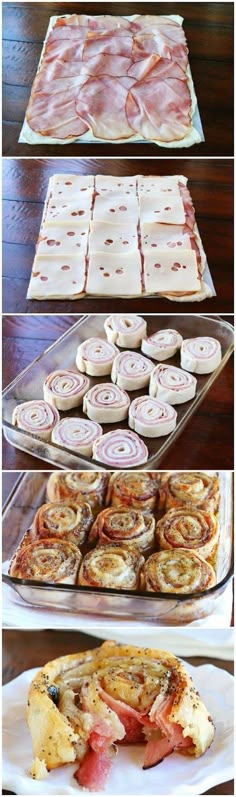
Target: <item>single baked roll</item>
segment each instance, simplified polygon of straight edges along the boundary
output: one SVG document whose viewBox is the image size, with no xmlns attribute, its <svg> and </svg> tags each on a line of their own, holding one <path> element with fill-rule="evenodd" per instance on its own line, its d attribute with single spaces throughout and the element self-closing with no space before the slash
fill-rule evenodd
<svg viewBox="0 0 236 797">
<path fill-rule="evenodd" d="M 38 540 L 19 548 L 15 553 L 12 559 L 9 570 L 9 575 L 16 578 L 43 581 L 56 584 L 76 584 L 78 570 L 82 557 L 81 553 L 76 545 L 70 541 L 60 540 L 53 538 L 48 539 Z"/>
<path fill-rule="evenodd" d="M 142 355 L 136 352 L 125 351 L 117 355 L 113 363 L 111 374 L 111 380 L 123 389 L 131 391 L 141 389 L 149 384 L 150 377 L 154 367 L 153 363 Z"/>
<path fill-rule="evenodd" d="M 212 743 L 214 736 L 214 724 L 182 662 L 166 651 L 138 647 L 107 641 L 99 648 L 64 656 L 48 663 L 35 676 L 29 689 L 27 705 L 27 720 L 31 735 L 35 760 L 31 771 L 40 778 L 41 768 L 51 770 L 64 764 L 76 762 L 75 776 L 81 787 L 97 791 L 104 788 L 114 759 L 114 743 L 139 744 L 140 765 L 136 763 L 137 775 L 144 757 L 143 769 L 160 764 L 163 758 L 175 751 L 196 757 L 201 756 Z M 122 549 L 122 555 L 129 553 Z M 143 751 L 139 743 L 143 741 Z"/>
<path fill-rule="evenodd" d="M 146 446 L 139 436 L 130 430 L 122 429 L 117 429 L 117 430 L 109 432 L 103 435 L 94 443 L 93 450 L 93 458 L 107 465 L 112 468 L 128 468 L 140 465 L 148 460 L 148 450 Z"/>
<path fill-rule="evenodd" d="M 218 541 L 219 533 L 218 524 L 214 515 L 205 511 L 185 507 L 181 509 L 173 509 L 168 511 L 158 522 L 156 528 L 156 536 L 157 542 L 161 549 L 171 549 L 182 548 L 194 550 L 206 559 L 213 555 Z"/>
<path fill-rule="evenodd" d="M 74 418 L 68 417 L 69 418 L 64 418 L 58 422 L 52 432 L 51 441 L 59 445 L 75 451 L 86 456 L 91 457 L 94 443 L 102 434 L 102 427 L 94 421 L 92 421 L 75 417 Z"/>
<path fill-rule="evenodd" d="M 60 418 L 59 414 L 56 408 L 43 400 L 30 400 L 32 401 L 25 402 L 15 407 L 12 418 L 12 424 L 17 427 L 18 427 L 31 434 L 35 435 L 41 439 L 48 441 L 51 439 L 51 434 L 55 426 L 58 422 Z"/>
<path fill-rule="evenodd" d="M 99 545 L 117 543 L 121 546 L 130 546 L 141 551 L 151 548 L 154 544 L 155 526 L 155 521 L 154 517 L 143 513 L 134 509 L 118 508 L 113 507 L 104 510 L 98 515 L 90 531 L 89 538 L 90 543 L 95 541 Z"/>
<path fill-rule="evenodd" d="M 149 471 L 149 472 L 140 471 L 135 473 L 122 472 L 117 474 L 112 474 L 109 481 L 106 503 L 110 504 L 114 507 L 129 507 L 146 512 L 150 512 L 154 511 L 157 502 L 160 479 L 160 475 L 156 472 Z"/>
<path fill-rule="evenodd" d="M 194 551 L 178 548 L 176 549 L 160 551 L 151 555 L 144 564 L 142 572 L 142 588 L 152 592 L 163 592 L 181 594 L 187 594 L 197 592 L 202 592 L 216 584 L 216 577 L 213 567 L 204 558 Z"/>
<path fill-rule="evenodd" d="M 91 508 L 89 504 L 85 502 L 78 504 L 68 499 L 67 501 L 63 501 L 43 504 L 38 510 L 33 521 L 31 533 L 33 538 L 39 539 L 44 538 L 49 538 L 53 537 L 58 540 L 63 539 L 67 540 L 79 546 L 84 543 L 87 537 L 93 521 L 93 516 Z"/>
<path fill-rule="evenodd" d="M 111 384 L 113 383 L 105 383 L 93 386 L 84 397 L 83 404 L 83 412 L 87 414 L 90 419 L 103 423 L 109 423 L 120 422 L 127 417 L 130 401 L 128 394 L 116 385 Z"/>
<path fill-rule="evenodd" d="M 160 508 L 169 509 L 175 507 L 189 506 L 193 508 L 206 510 L 212 512 L 217 510 L 219 503 L 219 480 L 216 474 L 210 475 L 203 472 L 193 472 L 171 472 L 162 473 L 160 478 L 159 501 Z"/>
<path fill-rule="evenodd" d="M 84 501 L 90 505 L 94 515 L 98 512 L 103 505 L 109 480 L 108 474 L 100 472 L 79 472 L 69 471 L 67 472 L 55 472 L 51 473 L 47 484 L 47 496 L 50 502 L 70 499 L 78 503 Z"/>
<path fill-rule="evenodd" d="M 146 339 L 142 340 L 142 344 L 141 349 L 143 353 L 158 361 L 163 361 L 175 355 L 181 346 L 183 338 L 176 330 L 168 329 L 160 330 L 155 333 Z"/>
<path fill-rule="evenodd" d="M 162 401 L 157 398 L 153 398 L 148 396 L 142 396 L 132 400 L 129 410 L 129 426 L 144 437 L 157 437 L 164 436 L 171 433 L 175 429 L 177 421 L 177 414 L 173 407 L 166 402 Z"/>
<path fill-rule="evenodd" d="M 76 364 L 79 371 L 85 372 L 90 375 L 99 376 L 111 374 L 113 360 L 119 351 L 116 346 L 100 338 L 95 337 L 87 340 L 80 344 L 77 350 L 76 360 Z"/>
<path fill-rule="evenodd" d="M 108 341 L 122 348 L 126 348 L 135 349 L 140 347 L 143 338 L 146 338 L 147 324 L 143 318 L 132 314 L 128 315 L 116 314 L 108 317 L 105 321 L 104 326 Z"/>
<path fill-rule="evenodd" d="M 82 562 L 79 573 L 78 582 L 81 585 L 118 589 L 134 590 L 139 588 L 139 576 L 141 568 L 144 563 L 144 557 L 136 550 L 131 547 L 124 547 L 119 544 L 100 545 L 87 553 Z"/>
<path fill-rule="evenodd" d="M 155 368 L 151 375 L 149 391 L 151 397 L 156 397 L 163 401 L 167 402 L 172 405 L 184 403 L 194 398 L 196 392 L 197 380 L 190 374 L 177 367 L 164 364 L 158 364 Z"/>
<path fill-rule="evenodd" d="M 71 370 L 56 370 L 48 375 L 45 380 L 43 386 L 44 400 L 49 402 L 53 406 L 62 411 L 65 411 L 80 405 L 82 403 L 84 394 L 89 390 L 89 379 L 83 374 L 76 373 Z"/>
<path fill-rule="evenodd" d="M 221 347 L 219 341 L 210 337 L 195 337 L 197 338 L 185 339 L 183 342 L 181 348 L 181 366 L 190 372 L 193 372 L 199 374 L 208 374 L 215 370 L 219 365 L 222 358 Z"/>
</svg>

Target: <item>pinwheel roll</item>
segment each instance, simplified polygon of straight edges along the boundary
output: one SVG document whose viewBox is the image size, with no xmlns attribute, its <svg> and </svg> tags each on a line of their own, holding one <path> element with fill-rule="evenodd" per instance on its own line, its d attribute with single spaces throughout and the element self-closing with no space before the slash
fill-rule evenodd
<svg viewBox="0 0 236 797">
<path fill-rule="evenodd" d="M 157 501 L 160 476 L 155 472 L 147 472 L 141 471 L 137 473 L 127 473 L 125 472 L 111 475 L 108 487 L 106 504 L 110 504 L 114 507 L 129 507 L 146 512 L 150 512 L 154 511 Z"/>
<path fill-rule="evenodd" d="M 112 365 L 114 359 L 118 353 L 117 347 L 103 339 L 94 337 L 87 340 L 80 344 L 77 350 L 76 360 L 76 364 L 79 371 L 85 372 L 90 375 L 97 376 L 107 375 L 111 373 Z"/>
<path fill-rule="evenodd" d="M 113 362 L 111 374 L 111 380 L 120 387 L 129 391 L 138 390 L 148 385 L 151 374 L 155 366 L 150 360 L 140 354 L 135 352 L 126 351 L 117 355 Z"/>
<path fill-rule="evenodd" d="M 125 429 L 117 429 L 117 430 L 106 433 L 95 442 L 93 446 L 93 458 L 113 468 L 128 468 L 140 465 L 147 461 L 148 457 L 148 450 L 143 441 L 139 438 L 137 434 Z"/>
<path fill-rule="evenodd" d="M 201 556 L 193 550 L 187 550 L 179 548 L 152 554 L 145 563 L 142 572 L 142 588 L 152 592 L 164 592 L 180 594 L 187 594 L 197 592 L 202 592 L 211 587 L 216 583 L 216 579 L 213 567 Z"/>
<path fill-rule="evenodd" d="M 83 397 L 89 388 L 89 379 L 84 374 L 80 374 L 71 370 L 57 370 L 48 375 L 45 379 L 43 389 L 44 395 L 44 399 L 59 410 L 65 411 L 80 405 L 83 401 Z"/>
<path fill-rule="evenodd" d="M 200 509 L 212 512 L 217 511 L 219 503 L 219 482 L 217 474 L 209 474 L 202 472 L 176 472 L 172 473 L 166 472 L 161 475 L 159 494 L 159 506 L 166 509 L 182 507 L 188 506 L 194 509 Z"/>
<path fill-rule="evenodd" d="M 103 423 L 108 423 L 119 422 L 127 418 L 130 401 L 128 394 L 117 385 L 110 383 L 103 383 L 105 384 L 96 385 L 90 389 L 84 397 L 83 404 L 83 411 L 87 414 L 90 419 Z"/>
<path fill-rule="evenodd" d="M 138 647 L 109 641 L 102 644 L 100 648 L 67 655 L 48 663 L 35 676 L 30 686 L 27 703 L 27 720 L 31 735 L 35 759 L 30 772 L 39 779 L 42 767 L 44 772 L 75 761 L 75 777 L 81 786 L 96 792 L 104 789 L 114 758 L 114 743 L 139 744 L 140 765 L 145 769 L 161 762 L 163 758 L 173 752 L 198 757 L 202 755 L 214 740 L 214 724 L 182 662 L 173 655 L 165 651 Z M 130 552 L 118 548 L 122 556 L 130 557 Z"/>
<path fill-rule="evenodd" d="M 130 546 L 141 551 L 149 549 L 154 546 L 155 522 L 154 516 L 149 515 L 145 515 L 141 512 L 133 509 L 117 508 L 112 507 L 104 510 L 98 515 L 90 531 L 89 537 L 89 541 L 95 542 L 99 545 L 118 543 L 121 547 L 126 546 Z"/>
<path fill-rule="evenodd" d="M 192 375 L 177 367 L 164 364 L 158 364 L 155 368 L 151 375 L 149 391 L 150 396 L 159 398 L 163 401 L 165 401 L 172 405 L 184 403 L 194 398 L 196 392 L 197 380 Z"/>
<path fill-rule="evenodd" d="M 81 585 L 101 587 L 117 589 L 123 589 L 134 590 L 139 588 L 139 576 L 141 568 L 145 561 L 140 552 L 130 547 L 125 548 L 119 544 L 113 543 L 99 546 L 87 553 L 82 562 L 79 573 L 78 582 Z"/>
<path fill-rule="evenodd" d="M 76 584 L 78 571 L 82 556 L 77 546 L 70 541 L 60 540 L 53 538 L 48 539 L 38 540 L 18 549 L 14 555 L 9 570 L 9 575 L 16 578 L 43 581 L 55 583 Z"/>
<path fill-rule="evenodd" d="M 18 427 L 31 434 L 35 435 L 41 439 L 48 441 L 51 439 L 52 432 L 60 417 L 56 408 L 43 400 L 30 400 L 32 401 L 25 402 L 15 407 L 12 418 L 12 424 L 17 427 Z"/>
<path fill-rule="evenodd" d="M 194 510 L 187 507 L 186 508 L 169 510 L 158 522 L 156 528 L 156 537 L 158 545 L 162 550 L 174 549 L 178 548 L 191 549 L 207 559 L 213 555 L 217 545 L 219 534 L 218 524 L 214 515 L 201 510 Z"/>
<path fill-rule="evenodd" d="M 91 508 L 89 504 L 85 502 L 78 504 L 68 499 L 67 501 L 63 501 L 43 504 L 38 510 L 35 516 L 32 526 L 32 535 L 36 538 L 48 538 L 52 537 L 59 539 L 65 539 L 79 546 L 85 542 L 89 531 L 93 521 L 93 516 Z"/>
<path fill-rule="evenodd" d="M 108 317 L 105 322 L 104 326 L 108 341 L 112 343 L 116 343 L 119 347 L 135 349 L 140 347 L 143 338 L 146 338 L 147 328 L 147 323 L 143 318 L 132 314 L 128 315 L 117 314 Z"/>
<path fill-rule="evenodd" d="M 129 426 L 138 433 L 146 437 L 157 437 L 164 436 L 171 433 L 175 429 L 177 420 L 177 414 L 173 407 L 167 403 L 156 398 L 146 396 L 142 396 L 132 400 L 129 411 Z"/>
<path fill-rule="evenodd" d="M 78 452 L 86 456 L 92 456 L 93 443 L 102 435 L 102 427 L 96 422 L 85 419 L 68 417 L 59 421 L 53 430 L 51 440 L 59 445 Z"/>
<path fill-rule="evenodd" d="M 47 496 L 50 502 L 70 499 L 78 503 L 84 501 L 90 505 L 94 515 L 102 508 L 104 502 L 109 478 L 106 473 L 98 472 L 79 472 L 69 471 L 67 472 L 53 472 L 50 476 L 47 485 Z"/>
<path fill-rule="evenodd" d="M 180 349 L 183 339 L 181 335 L 177 331 L 170 329 L 166 329 L 164 330 L 160 330 L 152 335 L 146 339 L 142 340 L 142 344 L 141 349 L 143 353 L 151 357 L 156 360 L 160 361 L 164 361 L 169 358 L 175 355 L 176 352 Z"/>
<path fill-rule="evenodd" d="M 181 348 L 181 366 L 187 370 L 187 371 L 199 374 L 207 374 L 213 372 L 219 365 L 222 358 L 221 347 L 219 341 L 210 337 L 195 337 L 197 338 L 185 339 L 183 342 Z"/>
</svg>

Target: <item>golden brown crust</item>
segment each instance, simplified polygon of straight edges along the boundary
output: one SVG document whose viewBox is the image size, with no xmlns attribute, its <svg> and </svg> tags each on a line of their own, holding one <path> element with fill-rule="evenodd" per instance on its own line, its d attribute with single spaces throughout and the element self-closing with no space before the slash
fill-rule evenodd
<svg viewBox="0 0 236 797">
<path fill-rule="evenodd" d="M 109 477 L 106 473 L 98 472 L 79 472 L 70 471 L 62 473 L 54 472 L 50 475 L 47 486 L 47 495 L 50 502 L 70 499 L 77 502 L 84 501 L 90 504 L 94 515 L 102 508 L 105 498 Z"/>
<path fill-rule="evenodd" d="M 216 582 L 216 577 L 213 567 L 204 558 L 194 551 L 179 548 L 179 549 L 161 551 L 153 554 L 148 558 L 144 565 L 142 572 L 142 589 L 153 592 L 162 592 L 182 594 L 187 594 L 197 592 L 201 592 L 213 586 Z"/>
<path fill-rule="evenodd" d="M 89 541 L 92 542 L 96 541 L 97 545 L 101 545 L 117 543 L 121 546 L 130 546 L 141 551 L 153 548 L 154 543 L 155 525 L 155 518 L 149 514 L 144 515 L 141 511 L 119 507 L 113 507 L 104 510 L 98 515 L 91 529 L 89 536 Z"/>
<path fill-rule="evenodd" d="M 139 471 L 141 472 L 129 473 L 123 472 L 119 473 L 115 473 L 111 476 L 109 484 L 106 503 L 118 507 L 134 508 L 143 512 L 152 512 L 155 508 L 157 500 L 160 475 L 155 472 L 149 472 Z"/>
<path fill-rule="evenodd" d="M 210 512 L 216 512 L 219 505 L 219 479 L 217 474 L 212 475 L 202 472 L 190 472 L 167 472 L 162 474 L 161 478 L 159 500 L 159 507 L 167 510 L 173 508 L 180 508 L 187 505 L 194 509 L 199 509 L 206 510 Z"/>
<path fill-rule="evenodd" d="M 212 514 L 200 510 L 192 509 L 188 506 L 181 509 L 170 509 L 158 522 L 156 528 L 156 537 L 159 547 L 163 550 L 180 548 L 191 549 L 202 556 L 207 559 L 212 556 L 216 548 L 219 536 L 219 529 L 216 517 Z"/>
<path fill-rule="evenodd" d="M 123 547 L 117 544 L 107 544 L 98 547 L 87 553 L 82 562 L 79 573 L 78 583 L 82 585 L 118 589 L 123 589 L 134 590 L 139 588 L 139 576 L 141 568 L 144 563 L 144 558 L 136 549 L 129 547 Z"/>
<path fill-rule="evenodd" d="M 64 583 L 69 584 L 76 584 L 77 575 L 82 556 L 77 546 L 69 541 L 52 539 L 44 539 L 21 545 L 14 554 L 10 565 L 9 574 L 13 577 L 22 579 L 44 581 L 50 582 L 56 584 Z"/>
<path fill-rule="evenodd" d="M 38 510 L 33 521 L 32 528 L 32 539 L 38 539 L 54 537 L 55 538 L 68 540 L 79 546 L 85 542 L 93 520 L 93 516 L 91 508 L 89 504 L 85 502 L 77 503 L 68 499 L 69 500 L 43 504 Z"/>
</svg>

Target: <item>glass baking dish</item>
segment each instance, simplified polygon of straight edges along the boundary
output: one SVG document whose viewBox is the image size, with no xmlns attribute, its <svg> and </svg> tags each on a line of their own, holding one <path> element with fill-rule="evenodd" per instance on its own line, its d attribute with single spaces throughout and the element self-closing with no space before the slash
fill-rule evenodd
<svg viewBox="0 0 236 797">
<path fill-rule="evenodd" d="M 217 607 L 233 575 L 232 474 L 228 471 L 219 471 L 220 506 L 219 513 L 220 539 L 216 567 L 217 584 L 203 593 L 193 593 L 186 596 L 172 593 L 149 593 L 66 585 L 59 586 L 40 582 L 17 579 L 3 573 L 3 580 L 26 602 L 32 606 L 78 614 L 85 613 L 103 617 L 107 616 L 172 625 L 181 625 L 210 615 Z M 19 544 L 26 530 L 31 524 L 37 509 L 46 499 L 46 485 L 49 477 L 48 473 L 29 472 L 21 475 L 6 504 L 3 511 L 2 537 L 3 557 L 3 570 L 8 570 L 8 563 Z"/>
<path fill-rule="evenodd" d="M 75 363 L 76 352 L 79 344 L 91 337 L 106 338 L 104 327 L 105 315 L 85 315 L 68 331 L 63 335 L 30 364 L 3 392 L 3 400 L 2 415 L 4 434 L 10 444 L 62 469 L 81 470 L 110 470 L 109 466 L 51 442 L 46 442 L 27 432 L 12 425 L 11 421 L 13 410 L 17 404 L 34 399 L 43 398 L 43 382 L 49 373 L 59 368 L 76 368 Z M 166 437 L 154 438 L 143 438 L 149 450 L 148 461 L 142 465 L 143 470 L 155 469 L 159 464 L 186 425 L 227 362 L 233 350 L 234 332 L 232 325 L 218 317 L 187 315 L 149 315 L 144 317 L 147 321 L 149 335 L 164 327 L 176 329 L 186 338 L 204 335 L 216 337 L 222 346 L 222 359 L 218 368 L 211 374 L 197 376 L 197 391 L 194 399 L 177 406 L 177 424 L 175 430 Z M 81 407 L 60 414 L 61 417 L 78 415 L 84 417 Z M 91 388 L 94 384 L 109 381 L 109 377 L 90 377 Z M 168 359 L 168 363 L 180 366 L 180 357 L 179 352 L 173 357 Z M 104 424 L 103 428 L 106 433 L 115 428 L 115 424 Z M 130 395 L 132 399 L 148 391 L 133 391 Z M 119 428 L 129 428 L 127 420 L 118 424 Z M 140 466 L 136 466 L 133 470 L 139 470 Z"/>
</svg>

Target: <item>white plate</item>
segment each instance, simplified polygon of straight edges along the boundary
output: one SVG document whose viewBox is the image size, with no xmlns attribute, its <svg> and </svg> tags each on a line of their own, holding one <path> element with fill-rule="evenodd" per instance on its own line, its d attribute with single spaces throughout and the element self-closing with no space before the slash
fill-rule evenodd
<svg viewBox="0 0 236 797">
<path fill-rule="evenodd" d="M 186 664 L 186 667 L 214 719 L 216 730 L 215 738 L 211 747 L 200 760 L 174 753 L 156 767 L 146 771 L 142 771 L 143 745 L 129 746 L 120 748 L 105 790 L 101 792 L 92 792 L 96 795 L 199 795 L 216 785 L 232 779 L 234 774 L 233 760 L 234 756 L 233 735 L 233 677 L 223 670 L 208 664 L 196 668 Z M 51 772 L 45 780 L 35 781 L 30 777 L 29 772 L 33 756 L 30 736 L 25 719 L 25 709 L 29 684 L 38 669 L 32 669 L 22 674 L 3 688 L 3 747 L 2 778 L 3 788 L 13 791 L 21 795 L 48 795 L 85 794 L 85 790 L 78 786 L 73 777 L 77 764 L 65 766 Z"/>
</svg>

